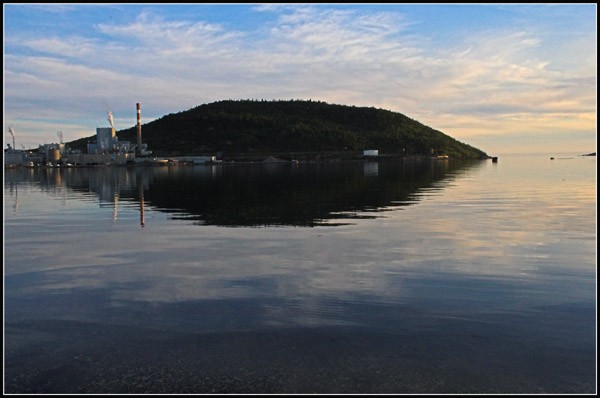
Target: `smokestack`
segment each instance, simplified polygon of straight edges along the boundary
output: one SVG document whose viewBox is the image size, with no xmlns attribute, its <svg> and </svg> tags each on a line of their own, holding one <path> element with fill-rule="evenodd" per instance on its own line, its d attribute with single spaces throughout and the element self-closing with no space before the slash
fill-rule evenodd
<svg viewBox="0 0 600 398">
<path fill-rule="evenodd" d="M 14 129 L 12 126 L 9 126 L 9 133 L 11 134 L 13 143 L 13 150 L 16 150 L 15 144 L 15 140 Z"/>
<path fill-rule="evenodd" d="M 137 142 L 138 150 L 141 154 L 142 145 L 141 130 L 141 112 L 140 103 L 136 103 L 137 113 Z"/>
<path fill-rule="evenodd" d="M 110 124 L 111 128 L 111 139 L 114 140 L 116 132 L 115 130 L 114 123 L 113 115 L 111 111 L 108 111 L 108 116 L 107 118 Z"/>
<path fill-rule="evenodd" d="M 109 122 L 111 127 L 114 128 L 114 122 L 113 115 L 111 111 L 108 111 L 108 115 L 107 118 Z"/>
</svg>

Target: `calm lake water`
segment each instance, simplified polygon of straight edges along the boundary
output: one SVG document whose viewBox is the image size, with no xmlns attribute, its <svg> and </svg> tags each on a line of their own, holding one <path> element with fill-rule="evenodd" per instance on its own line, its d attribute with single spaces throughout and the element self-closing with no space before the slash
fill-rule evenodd
<svg viewBox="0 0 600 398">
<path fill-rule="evenodd" d="M 358 162 L 157 167 L 114 167 L 4 170 L 4 384 L 6 393 L 596 393 L 596 157 L 592 157 L 504 156 L 498 162 L 402 161 Z"/>
</svg>

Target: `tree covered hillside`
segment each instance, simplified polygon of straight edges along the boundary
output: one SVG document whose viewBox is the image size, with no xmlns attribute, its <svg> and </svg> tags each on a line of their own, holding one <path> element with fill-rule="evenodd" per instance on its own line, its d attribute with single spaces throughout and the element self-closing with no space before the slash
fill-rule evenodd
<svg viewBox="0 0 600 398">
<path fill-rule="evenodd" d="M 460 142 L 449 136 L 422 124 L 402 114 L 380 109 L 329 104 L 318 101 L 295 100 L 281 101 L 249 100 L 226 100 L 203 105 L 174 114 L 170 114 L 142 126 L 142 139 L 156 155 L 187 155 L 218 152 L 257 153 L 348 151 L 361 151 L 365 149 L 378 149 L 381 154 L 431 154 L 432 148 L 435 154 L 442 154 L 460 158 L 484 158 L 488 156 L 481 150 Z M 117 132 L 120 140 L 136 141 L 136 127 Z M 81 143 L 88 142 L 84 138 Z"/>
</svg>

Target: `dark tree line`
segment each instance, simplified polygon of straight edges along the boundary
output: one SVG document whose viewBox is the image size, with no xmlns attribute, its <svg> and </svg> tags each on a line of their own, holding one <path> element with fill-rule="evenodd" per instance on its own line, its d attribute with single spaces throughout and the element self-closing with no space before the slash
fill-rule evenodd
<svg viewBox="0 0 600 398">
<path fill-rule="evenodd" d="M 460 158 L 486 158 L 486 153 L 396 112 L 370 107 L 360 107 L 330 104 L 321 101 L 303 100 L 270 101 L 260 100 L 225 100 L 199 106 L 182 112 L 168 115 L 142 126 L 143 140 L 156 155 L 191 155 L 205 153 L 228 152 L 244 153 L 344 151 L 361 151 L 365 149 L 378 149 L 381 154 L 395 154 L 399 153 L 428 155 L 432 153 Z M 116 132 L 120 140 L 136 141 L 136 127 Z M 84 149 L 89 138 L 85 138 L 70 143 L 72 147 Z"/>
</svg>

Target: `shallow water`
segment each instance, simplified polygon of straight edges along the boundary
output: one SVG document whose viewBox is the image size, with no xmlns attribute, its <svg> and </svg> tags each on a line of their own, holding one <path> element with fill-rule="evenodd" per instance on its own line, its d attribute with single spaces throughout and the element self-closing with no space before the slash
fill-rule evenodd
<svg viewBox="0 0 600 398">
<path fill-rule="evenodd" d="M 360 393 L 594 393 L 596 389 L 596 157 L 549 160 L 549 156 L 501 157 L 498 162 L 401 161 L 158 167 L 114 167 L 5 170 L 4 194 L 5 392 L 44 392 L 149 393 L 153 392 Z"/>
</svg>

